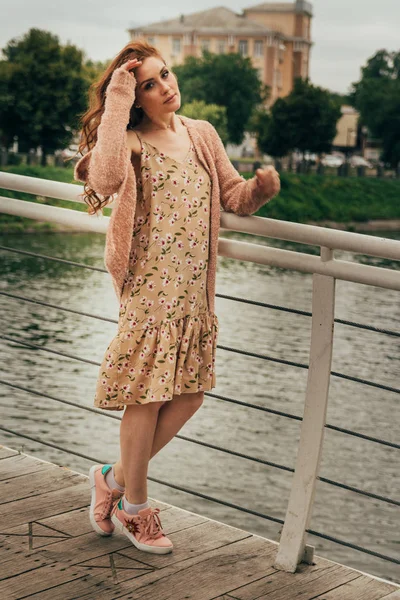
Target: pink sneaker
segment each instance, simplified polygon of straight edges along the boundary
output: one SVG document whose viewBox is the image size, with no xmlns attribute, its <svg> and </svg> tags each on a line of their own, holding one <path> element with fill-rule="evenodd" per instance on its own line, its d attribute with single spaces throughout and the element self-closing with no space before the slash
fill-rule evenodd
<svg viewBox="0 0 400 600">
<path fill-rule="evenodd" d="M 173 545 L 170 539 L 163 532 L 160 519 L 158 515 L 161 509 L 149 507 L 141 510 L 137 515 L 133 515 L 126 512 L 123 508 L 123 501 L 121 497 L 120 501 L 115 503 L 112 511 L 111 518 L 112 522 L 115 526 L 116 532 L 122 533 L 127 536 L 134 545 L 140 550 L 157 554 L 165 554 L 172 551 Z"/>
<path fill-rule="evenodd" d="M 95 465 L 90 468 L 89 473 L 90 484 L 92 492 L 90 509 L 89 514 L 91 524 L 95 532 L 103 536 L 108 536 L 112 534 L 115 529 L 110 517 L 113 505 L 124 493 L 116 489 L 110 489 L 105 480 L 105 476 L 112 467 L 109 463 L 106 465 Z"/>
</svg>

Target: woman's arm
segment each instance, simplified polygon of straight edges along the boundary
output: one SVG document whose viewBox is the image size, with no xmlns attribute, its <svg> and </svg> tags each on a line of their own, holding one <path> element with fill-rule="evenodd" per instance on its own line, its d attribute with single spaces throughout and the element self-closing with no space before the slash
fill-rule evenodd
<svg viewBox="0 0 400 600">
<path fill-rule="evenodd" d="M 136 80 L 133 73 L 123 66 L 114 70 L 109 84 L 106 90 L 105 108 L 97 132 L 97 140 L 95 146 L 75 165 L 75 178 L 79 180 L 83 169 L 82 160 L 87 170 L 87 182 L 94 191 L 105 196 L 111 195 L 118 191 L 125 178 L 130 160 L 130 151 L 127 145 L 127 133 L 126 128 L 129 121 L 130 111 L 135 98 Z"/>
<path fill-rule="evenodd" d="M 256 176 L 248 180 L 244 179 L 233 166 L 227 154 L 224 146 L 215 128 L 210 124 L 208 124 L 212 138 L 215 162 L 220 188 L 221 198 L 221 205 L 226 212 L 233 212 L 241 216 L 249 215 L 254 213 L 262 206 L 278 194 L 280 187 L 279 176 L 274 168 L 268 168 L 260 173 L 258 169 Z"/>
</svg>

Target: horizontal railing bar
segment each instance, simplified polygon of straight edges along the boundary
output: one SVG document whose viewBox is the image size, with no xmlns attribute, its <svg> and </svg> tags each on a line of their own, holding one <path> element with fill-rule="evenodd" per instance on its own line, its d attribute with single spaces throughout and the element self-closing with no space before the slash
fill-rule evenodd
<svg viewBox="0 0 400 600">
<path fill-rule="evenodd" d="M 0 250 L 10 251 L 25 255 L 48 260 L 65 264 L 91 270 L 107 273 L 106 269 L 101 267 L 97 267 L 64 259 L 59 258 L 28 251 L 20 249 L 12 248 L 6 246 L 0 245 Z"/>
<path fill-rule="evenodd" d="M 118 320 L 97 315 L 77 310 L 56 305 L 42 301 L 6 292 L 1 290 L 0 295 L 6 296 L 14 299 L 21 300 L 31 303 L 49 308 L 54 308 L 54 309 L 69 313 L 76 314 L 80 316 L 84 316 L 111 323 L 118 324 Z"/>
<path fill-rule="evenodd" d="M 243 298 L 216 293 L 216 297 L 240 302 L 244 303 L 296 314 L 303 316 L 311 317 L 313 313 L 291 308 Z M 54 305 L 37 300 L 6 292 L 0 290 L 0 295 L 5 295 L 9 297 L 22 300 L 76 314 L 114 323 L 118 323 L 118 320 L 105 317 Z M 349 326 L 397 337 L 400 337 L 400 332 L 385 329 L 346 320 L 335 318 L 335 323 L 343 324 Z M 71 265 L 90 269 L 107 273 L 105 269 L 83 265 L 62 259 L 57 259 L 24 251 L 16 250 L 19 252 L 38 256 L 52 260 L 63 262 Z M 0 245 L 0 249 L 14 250 Z"/>
<path fill-rule="evenodd" d="M 348 232 L 324 227 L 279 220 L 251 215 L 251 216 L 240 217 L 233 213 L 221 212 L 221 228 L 227 230 L 234 231 L 311 245 L 343 250 L 391 259 L 400 260 L 400 241 L 352 232 Z"/>
<path fill-rule="evenodd" d="M 43 196 L 51 198 L 83 203 L 84 201 L 80 194 L 82 194 L 84 189 L 82 185 L 73 184 L 40 178 L 4 172 L 0 172 L 0 188 L 20 192 Z"/>
<path fill-rule="evenodd" d="M 218 254 L 230 259 L 246 261 L 258 264 L 271 266 L 308 273 L 316 273 L 332 277 L 336 279 L 367 285 L 380 287 L 389 289 L 400 290 L 400 271 L 335 259 L 323 260 L 319 257 L 299 252 L 257 245 L 257 244 L 223 238 L 219 238 L 218 245 Z"/>
<path fill-rule="evenodd" d="M 3 334 L 0 334 L 0 338 L 8 341 L 28 347 L 51 353 L 85 363 L 100 366 L 100 363 L 92 360 L 47 348 L 23 340 L 19 340 Z M 233 348 L 223 345 L 217 344 L 217 348 L 240 354 L 241 355 L 248 356 L 282 364 L 301 368 L 308 369 L 308 365 L 292 361 L 288 361 L 284 359 L 280 359 L 266 355 Z M 331 375 L 355 382 L 400 394 L 400 389 L 363 379 L 344 374 L 337 372 L 331 371 Z"/>
<path fill-rule="evenodd" d="M 303 224 L 251 215 L 247 216 L 239 216 L 229 212 L 221 211 L 221 225 L 222 229 L 301 243 L 316 246 L 321 246 L 339 249 L 396 260 L 400 260 L 400 242 L 395 240 L 312 225 Z M 0 172 L 0 188 L 23 192 L 82 203 L 83 186 L 78 184 L 71 184 L 22 175 Z M 45 208 L 52 208 L 47 205 Z"/>
<path fill-rule="evenodd" d="M 16 344 L 20 344 L 26 347 L 36 349 L 53 354 L 78 361 L 83 363 L 90 364 L 96 366 L 102 366 L 99 362 L 66 353 L 43 347 L 33 343 L 22 340 L 15 339 L 9 336 L 3 335 L 5 334 L 0 334 L 0 339 L 3 339 L 12 342 Z"/>
<path fill-rule="evenodd" d="M 331 376 L 337 377 L 365 385 L 388 391 L 395 393 L 400 394 L 400 388 L 397 388 L 383 384 L 374 382 L 360 378 L 348 375 L 334 371 L 331 371 Z"/>
<path fill-rule="evenodd" d="M 108 224 L 110 217 L 100 214 L 94 215 L 90 215 L 86 212 L 67 208 L 57 207 L 47 204 L 39 204 L 35 202 L 21 200 L 0 196 L 0 213 L 23 217 L 40 221 L 60 224 L 79 231 L 105 234 L 107 230 Z M 73 184 L 64 184 L 68 186 Z"/>
<path fill-rule="evenodd" d="M 278 358 L 267 355 L 262 354 L 235 348 L 223 345 L 218 345 L 217 347 L 223 350 L 230 351 L 244 356 L 248 356 L 253 358 L 257 358 L 290 366 L 298 367 L 299 368 L 308 369 L 308 365 L 304 363 L 301 363 Z"/>
<path fill-rule="evenodd" d="M 400 337 L 400 332 L 377 327 L 363 324 L 342 319 L 338 318 L 334 318 L 335 323 L 341 324 L 374 332 L 388 335 L 396 337 Z"/>
<path fill-rule="evenodd" d="M 219 238 L 218 251 L 219 255 L 230 258 L 252 262 L 258 264 L 268 265 L 310 273 L 317 273 L 348 281 L 391 289 L 400 290 L 400 273 L 390 269 L 332 259 L 326 260 L 303 253 L 268 247 L 257 244 L 223 238 Z M 78 230 L 106 233 L 110 217 L 91 215 L 78 211 L 7 198 L 0 197 L 0 211 L 42 221 L 59 223 L 65 225 L 74 227 Z M 253 217 L 237 217 L 244 219 L 251 218 L 264 220 L 263 218 Z M 382 239 L 387 242 L 397 242 L 396 241 Z M 387 258 L 393 258 L 390 254 Z"/>
<path fill-rule="evenodd" d="M 396 449 L 400 449 L 400 444 L 399 444 L 371 436 L 366 434 L 362 434 L 358 432 L 337 426 L 326 424 L 325 427 L 332 430 L 337 431 L 346 435 L 350 435 L 355 437 L 390 447 Z"/>
<path fill-rule="evenodd" d="M 389 498 L 388 497 L 365 491 L 350 485 L 337 482 L 337 481 L 329 479 L 324 477 L 319 476 L 316 478 L 320 481 L 336 487 L 357 493 L 367 497 L 379 500 L 396 506 L 400 506 L 400 501 Z"/>
<path fill-rule="evenodd" d="M 296 314 L 303 316 L 311 317 L 312 313 L 308 311 L 286 307 L 281 306 L 250 299 L 245 298 L 241 297 L 224 294 L 217 294 L 217 296 L 221 298 L 239 302 L 245 303 L 250 305 L 259 306 L 291 313 Z"/>
<path fill-rule="evenodd" d="M 218 344 L 217 348 L 247 356 L 258 358 L 269 361 L 305 369 L 308 369 L 308 365 L 301 363 L 280 359 L 263 354 L 260 354 Z M 348 375 L 334 371 L 331 371 L 331 375 L 355 382 L 400 394 L 400 388 L 393 387 Z"/>
<path fill-rule="evenodd" d="M 240 297 L 216 293 L 217 297 L 234 301 L 267 308 L 299 315 L 302 316 L 312 317 L 312 312 L 272 304 Z M 355 327 L 379 333 L 381 333 L 393 336 L 400 337 L 400 332 L 376 327 L 338 318 L 333 319 L 337 323 Z"/>
<path fill-rule="evenodd" d="M 88 412 L 94 413 L 104 417 L 109 418 L 116 420 L 121 421 L 121 417 L 112 413 L 112 411 L 105 412 L 101 409 L 80 404 L 67 400 L 55 397 L 49 394 L 28 388 L 18 384 L 12 383 L 6 380 L 0 379 L 0 384 L 5 385 L 13 389 L 24 391 L 28 393 L 39 397 L 48 399 L 65 404 L 72 407 L 84 410 Z"/>
<path fill-rule="evenodd" d="M 182 487 L 147 475 L 147 479 L 154 482 L 176 490 L 181 491 L 234 509 L 278 523 L 282 525 L 285 523 L 282 519 L 274 517 L 222 500 Z M 306 531 L 313 535 L 351 548 L 388 561 L 396 564 L 400 564 L 400 560 L 362 547 L 313 530 L 307 529 Z M 102 460 L 84 455 L 75 451 L 64 448 L 52 443 L 43 441 L 10 429 L 0 426 L 0 430 L 15 436 L 24 438 L 34 442 L 54 448 L 60 451 L 80 457 L 95 463 L 103 464 L 107 462 Z"/>
<path fill-rule="evenodd" d="M 235 404 L 273 414 L 294 420 L 303 421 L 302 417 L 288 413 L 246 402 L 220 395 L 210 391 L 205 393 L 210 397 L 233 403 Z M 376 443 L 388 446 L 396 449 L 400 449 L 400 444 L 398 444 L 356 432 L 352 430 L 341 428 L 337 426 L 326 424 L 326 428 L 338 431 L 342 433 Z"/>
<path fill-rule="evenodd" d="M 210 449 L 217 450 L 221 452 L 258 463 L 263 465 L 293 473 L 294 469 L 290 467 L 269 461 L 232 450 L 213 444 L 199 440 L 180 434 L 175 434 L 176 438 L 196 444 Z M 3 380 L 0 380 L 0 384 L 6 385 L 14 389 L 18 389 L 37 396 L 59 402 L 76 408 L 81 409 L 109 418 L 120 421 L 121 417 L 99 409 L 83 405 L 70 401 L 62 399 Z M 400 506 L 400 502 L 384 496 L 375 494 L 340 482 L 322 477 L 316 477 L 323 482 L 350 491 L 391 504 Z M 205 391 L 206 396 L 213 395 Z"/>
</svg>

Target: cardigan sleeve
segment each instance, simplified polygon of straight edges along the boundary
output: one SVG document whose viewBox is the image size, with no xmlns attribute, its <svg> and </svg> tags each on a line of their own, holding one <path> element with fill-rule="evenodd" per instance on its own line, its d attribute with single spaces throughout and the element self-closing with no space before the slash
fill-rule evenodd
<svg viewBox="0 0 400 600">
<path fill-rule="evenodd" d="M 270 200 L 274 196 L 268 197 L 259 189 L 256 176 L 248 180 L 244 179 L 233 166 L 227 154 L 221 139 L 214 126 L 208 123 L 212 139 L 215 162 L 220 189 L 220 199 L 222 207 L 226 212 L 233 212 L 241 216 L 251 215 Z"/>
<path fill-rule="evenodd" d="M 107 196 L 116 193 L 125 179 L 130 159 L 130 152 L 126 143 L 126 129 L 129 121 L 131 108 L 135 98 L 136 79 L 132 73 L 120 67 L 114 70 L 109 84 L 106 90 L 105 106 L 97 132 L 97 140 L 95 146 L 76 163 L 74 173 L 75 180 L 86 181 L 93 190 L 102 195 Z"/>
</svg>

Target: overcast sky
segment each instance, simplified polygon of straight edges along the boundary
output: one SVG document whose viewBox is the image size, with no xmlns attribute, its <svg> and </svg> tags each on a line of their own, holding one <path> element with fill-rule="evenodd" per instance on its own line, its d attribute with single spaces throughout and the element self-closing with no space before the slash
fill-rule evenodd
<svg viewBox="0 0 400 600">
<path fill-rule="evenodd" d="M 71 42 L 85 51 L 87 56 L 94 60 L 104 60 L 112 58 L 130 40 L 126 28 L 150 23 L 222 5 L 237 12 L 247 7 L 259 4 L 260 0 L 197 0 L 190 9 L 187 0 L 171 0 L 161 3 L 151 0 L 9 0 L 0 0 L 0 48 L 4 47 L 11 38 L 23 36 L 31 27 L 45 29 L 59 36 L 61 43 Z M 340 93 L 348 93 L 351 83 L 360 79 L 360 69 L 377 50 L 384 48 L 391 51 L 400 50 L 400 0 L 313 0 L 312 39 L 314 43 L 311 51 L 310 78 L 313 83 Z"/>
</svg>

